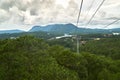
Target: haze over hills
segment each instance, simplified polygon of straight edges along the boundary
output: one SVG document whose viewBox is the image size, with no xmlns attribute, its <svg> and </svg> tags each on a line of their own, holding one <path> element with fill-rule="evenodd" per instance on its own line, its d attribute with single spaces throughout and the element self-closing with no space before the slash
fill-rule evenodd
<svg viewBox="0 0 120 80">
<path fill-rule="evenodd" d="M 33 26 L 32 29 L 31 29 L 27 32 L 40 32 L 38 31 L 42 32 L 40 31 L 44 32 L 57 33 L 69 33 L 67 34 L 72 33 L 74 34 L 75 33 L 87 34 L 89 34 L 93 33 L 91 34 L 96 33 L 107 33 L 116 32 L 120 32 L 120 28 L 108 29 L 97 29 L 83 28 L 79 28 L 76 26 L 70 23 L 68 24 L 55 24 L 43 26 Z M 17 30 L 3 30 L 5 31 L 0 31 L 0 34 L 8 33 L 12 34 L 13 33 L 21 33 L 25 31 Z"/>
<path fill-rule="evenodd" d="M 17 30 L 2 30 L 1 29 L 0 34 L 11 33 L 9 34 L 16 33 L 21 33 L 25 31 L 19 30 L 15 29 Z"/>
</svg>

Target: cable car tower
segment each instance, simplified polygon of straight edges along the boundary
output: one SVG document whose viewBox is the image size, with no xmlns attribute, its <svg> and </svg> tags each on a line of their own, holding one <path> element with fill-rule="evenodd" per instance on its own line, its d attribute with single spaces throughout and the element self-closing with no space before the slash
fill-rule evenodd
<svg viewBox="0 0 120 80">
<path fill-rule="evenodd" d="M 76 43 L 77 47 L 76 46 L 77 50 L 77 53 L 81 52 L 79 50 L 80 44 L 81 36 L 78 36 L 77 32 L 78 32 L 76 29 L 76 35 L 77 45 Z M 77 22 L 76 26 L 78 27 L 79 23 L 79 21 L 81 13 L 83 2 L 83 0 L 81 0 L 81 2 L 79 12 L 77 20 Z"/>
</svg>

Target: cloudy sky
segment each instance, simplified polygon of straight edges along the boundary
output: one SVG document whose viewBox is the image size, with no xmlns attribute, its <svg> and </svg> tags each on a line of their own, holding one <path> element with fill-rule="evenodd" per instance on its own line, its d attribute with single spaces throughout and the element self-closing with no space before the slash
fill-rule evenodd
<svg viewBox="0 0 120 80">
<path fill-rule="evenodd" d="M 0 30 L 20 29 L 23 30 L 29 30 L 32 26 L 37 25 L 58 24 L 59 22 L 60 24 L 71 23 L 76 24 L 80 4 L 81 0 L 0 0 Z M 94 13 L 95 11 L 102 1 L 103 0 L 84 0 L 83 6 L 79 23 L 79 27 L 90 28 L 102 28 L 115 20 L 120 18 L 120 0 L 106 0 L 95 16 L 92 20 L 89 25 L 86 26 L 86 24 Z M 114 24 L 106 28 L 115 28 L 120 27 L 120 21 L 119 21 Z"/>
</svg>

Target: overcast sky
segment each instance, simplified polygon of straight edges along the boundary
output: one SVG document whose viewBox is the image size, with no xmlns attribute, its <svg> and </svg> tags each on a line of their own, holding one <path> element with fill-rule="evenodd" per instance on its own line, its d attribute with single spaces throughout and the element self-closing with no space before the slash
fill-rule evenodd
<svg viewBox="0 0 120 80">
<path fill-rule="evenodd" d="M 56 23 L 62 24 L 67 23 L 71 23 L 75 24 L 76 23 L 79 10 L 79 8 L 81 0 L 0 0 L 0 30 L 7 30 L 14 29 L 29 30 L 32 26 L 37 25 L 57 24 Z M 103 0 L 82 0 L 84 1 L 83 6 L 79 23 L 79 27 L 92 28 L 102 28 L 115 20 L 120 18 L 120 0 L 106 0 L 93 19 L 87 27 L 86 24 L 93 14 L 102 1 Z M 120 21 L 119 21 L 114 24 L 106 28 L 120 28 Z M 93 4 L 93 5 L 90 4 L 94 3 Z M 91 10 L 90 8 L 91 6 Z M 89 11 L 89 13 L 87 12 Z M 88 13 L 88 16 L 87 14 Z"/>
</svg>

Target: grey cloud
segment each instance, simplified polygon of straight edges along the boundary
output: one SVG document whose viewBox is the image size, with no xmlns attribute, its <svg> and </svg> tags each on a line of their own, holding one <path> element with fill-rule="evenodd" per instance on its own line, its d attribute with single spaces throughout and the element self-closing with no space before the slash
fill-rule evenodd
<svg viewBox="0 0 120 80">
<path fill-rule="evenodd" d="M 2 9 L 0 9 L 0 22 L 2 22 L 6 21 L 9 17 L 9 15 L 7 15 L 8 12 Z"/>
<path fill-rule="evenodd" d="M 0 0 L 0 23 L 7 22 L 9 22 L 13 24 L 16 24 L 21 25 L 19 24 L 26 25 L 42 24 L 57 23 L 76 23 L 77 18 L 79 10 L 80 0 L 68 0 L 68 4 L 67 7 L 62 6 L 64 5 L 56 4 L 55 1 L 57 0 Z M 97 13 L 94 18 L 90 24 L 91 25 L 99 25 L 97 24 L 105 25 L 112 21 L 113 20 L 120 18 L 120 3 L 118 3 L 120 0 L 111 0 L 107 1 L 107 0 L 106 1 L 99 11 Z M 85 24 L 89 19 L 91 17 L 95 10 L 98 5 L 102 0 L 98 1 L 99 0 L 95 0 L 95 2 L 86 20 L 84 22 L 83 19 L 84 19 L 89 7 L 91 4 L 92 0 L 86 0 L 83 5 L 83 7 L 80 20 L 80 26 Z"/>
<path fill-rule="evenodd" d="M 2 9 L 9 10 L 9 8 L 13 6 L 15 4 L 15 0 L 1 0 L 0 3 L 0 8 Z"/>
</svg>

